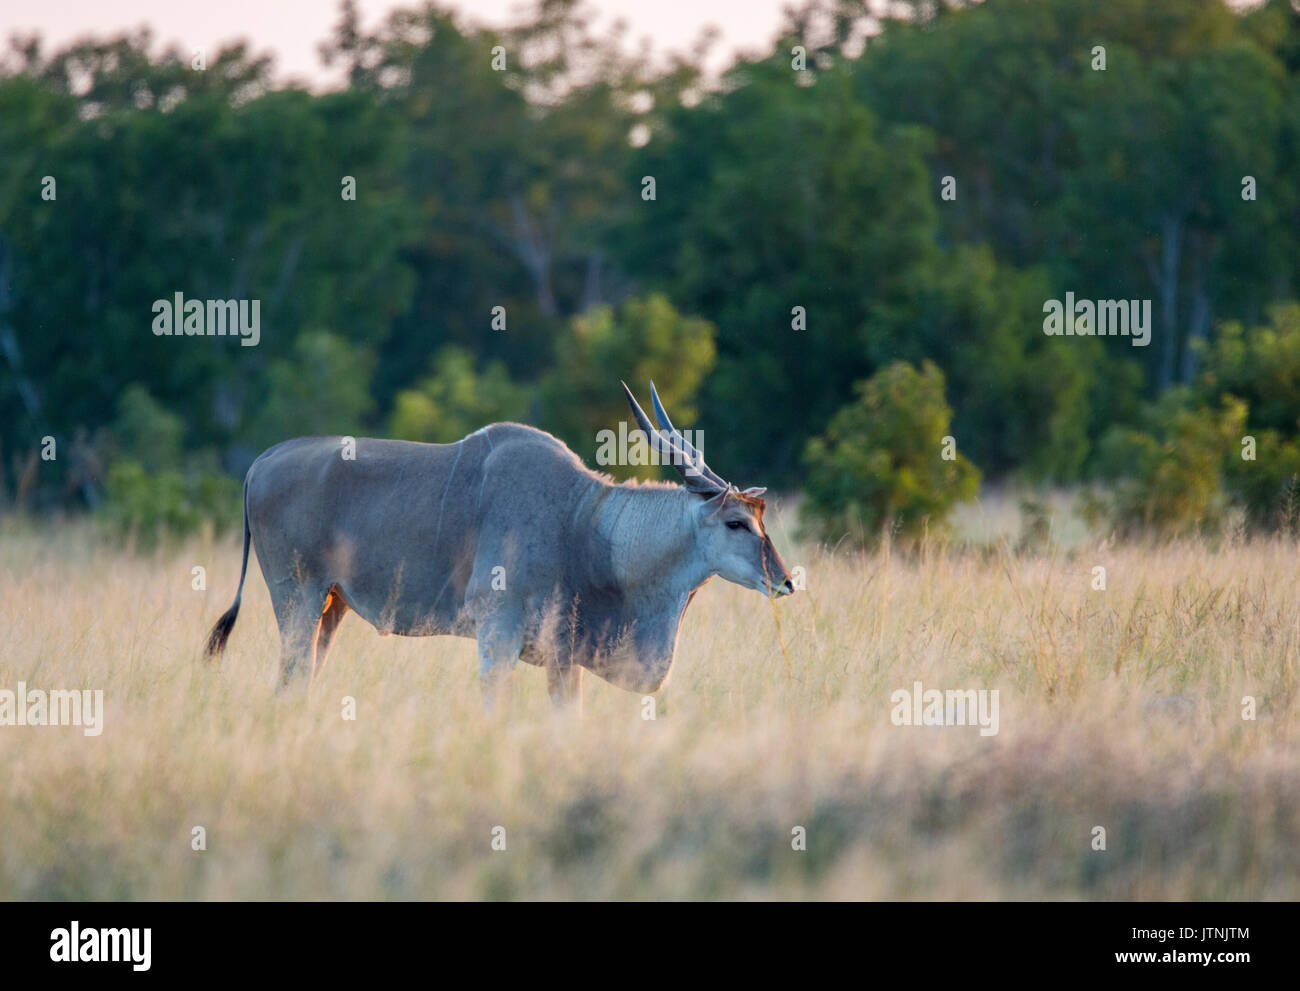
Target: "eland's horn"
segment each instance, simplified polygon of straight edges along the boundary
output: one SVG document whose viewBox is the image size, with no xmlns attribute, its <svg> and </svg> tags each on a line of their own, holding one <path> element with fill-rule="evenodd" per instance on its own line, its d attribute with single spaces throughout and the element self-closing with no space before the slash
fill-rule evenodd
<svg viewBox="0 0 1300 991">
<path fill-rule="evenodd" d="M 701 452 L 688 441 L 680 431 L 675 428 L 661 402 L 653 381 L 650 384 L 652 403 L 656 416 L 661 425 L 667 429 L 672 440 L 691 460 L 696 470 L 719 487 L 726 490 L 730 485 L 707 465 Z"/>
<path fill-rule="evenodd" d="M 655 450 L 664 455 L 683 478 L 689 491 L 713 496 L 730 487 L 708 468 L 697 450 L 678 433 L 673 430 L 655 394 L 654 401 L 658 415 L 668 425 L 668 429 L 660 430 L 653 425 L 626 383 L 622 382 L 629 403 L 639 426 L 646 434 Z"/>
</svg>

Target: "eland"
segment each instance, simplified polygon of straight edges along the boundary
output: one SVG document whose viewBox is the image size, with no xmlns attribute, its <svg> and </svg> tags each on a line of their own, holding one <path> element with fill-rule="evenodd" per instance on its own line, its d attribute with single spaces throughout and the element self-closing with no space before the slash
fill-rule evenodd
<svg viewBox="0 0 1300 991">
<path fill-rule="evenodd" d="M 656 454 L 676 468 L 684 484 L 615 482 L 587 468 L 566 445 L 546 432 L 516 423 L 493 423 L 450 445 L 367 438 L 305 437 L 282 442 L 258 456 L 245 477 L 243 561 L 235 601 L 214 625 L 207 642 L 208 657 L 222 653 L 238 615 L 251 545 L 255 546 L 281 635 L 280 685 L 289 683 L 296 670 L 320 674 L 342 618 L 353 611 L 385 635 L 454 635 L 476 638 L 484 704 L 490 710 L 519 660 L 546 668 L 549 694 L 557 706 L 579 700 L 582 669 L 637 694 L 658 691 L 670 673 L 683 614 L 698 590 L 715 575 L 775 598 L 794 592 L 794 585 L 764 526 L 764 488 L 737 489 L 707 466 L 700 451 L 671 423 L 651 382 L 657 430 L 624 382 L 633 414 Z"/>
</svg>

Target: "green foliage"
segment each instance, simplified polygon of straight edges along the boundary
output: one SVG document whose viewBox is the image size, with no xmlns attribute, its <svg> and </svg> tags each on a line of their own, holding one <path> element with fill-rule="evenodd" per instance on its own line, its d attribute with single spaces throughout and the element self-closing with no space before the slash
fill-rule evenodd
<svg viewBox="0 0 1300 991">
<path fill-rule="evenodd" d="M 213 524 L 218 532 L 237 527 L 242 519 L 241 483 L 230 476 L 212 471 L 168 469 L 152 472 L 132 458 L 121 458 L 110 465 L 106 483 L 107 498 L 103 511 L 103 518 L 114 534 L 133 536 L 148 547 L 166 536 L 182 536 L 196 532 L 205 525 Z"/>
<path fill-rule="evenodd" d="M 118 415 L 111 427 L 112 460 L 105 481 L 105 500 L 99 516 L 113 534 L 132 535 L 147 546 L 166 536 L 185 536 L 212 522 L 219 531 L 238 525 L 242 517 L 241 483 L 218 469 L 208 453 L 183 451 L 184 424 L 180 417 L 167 411 L 142 385 L 132 384 L 118 401 Z"/>
<path fill-rule="evenodd" d="M 476 372 L 474 354 L 462 348 L 447 345 L 435 357 L 432 373 L 413 387 L 397 393 L 389 424 L 389 434 L 394 438 L 425 442 L 451 443 L 491 422 L 525 420 L 529 403 L 528 392 L 511 381 L 503 363 L 491 362 L 482 373 Z"/>
<path fill-rule="evenodd" d="M 1213 529 L 1221 523 L 1228 501 L 1223 487 L 1228 456 L 1239 447 L 1248 412 L 1243 402 L 1229 398 L 1217 409 L 1194 404 L 1190 389 L 1172 389 L 1144 410 L 1141 428 L 1115 427 L 1102 438 L 1097 465 L 1102 476 L 1113 480 L 1114 487 L 1105 504 L 1112 524 L 1123 534 L 1148 533 L 1169 537 Z"/>
<path fill-rule="evenodd" d="M 1159 388 L 1193 379 L 1193 342 L 1206 337 L 1216 315 L 1258 316 L 1260 303 L 1295 293 L 1300 259 L 1296 172 L 1300 130 L 1294 61 L 1285 69 L 1300 17 L 1280 9 L 1243 16 L 1219 0 L 1112 0 L 1103 4 L 1070 0 L 990 0 L 937 14 L 886 20 L 884 32 L 862 59 L 854 80 L 859 93 L 888 122 L 924 123 L 934 134 L 932 175 L 957 177 L 958 195 L 938 213 L 945 235 L 954 242 L 988 243 L 1003 263 L 1046 266 L 1053 284 L 1073 289 L 1080 298 L 1152 298 L 1158 331 L 1152 347 L 1134 350 L 1122 339 L 1105 342 L 1123 361 L 1139 363 Z M 1242 178 L 1254 176 L 1260 191 L 1255 201 L 1242 200 Z M 1094 68 L 1094 46 L 1105 48 L 1106 68 Z M 1262 241 L 1275 247 L 1265 253 L 1251 249 Z M 1113 396 L 1122 409 L 1131 396 Z"/>
<path fill-rule="evenodd" d="M 535 376 L 568 318 L 607 297 L 605 236 L 629 207 L 622 169 L 631 149 L 626 139 L 634 121 L 624 85 L 627 62 L 609 43 L 590 34 L 574 0 L 544 0 L 525 10 L 506 31 L 472 28 L 436 5 L 395 11 L 377 32 L 363 32 L 354 6 L 346 7 L 331 52 L 346 63 L 354 90 L 396 116 L 407 153 L 402 175 L 404 199 L 417 232 L 403 248 L 416 280 L 412 307 L 397 318 L 377 369 L 377 397 L 382 404 L 410 382 L 411 371 L 427 368 L 429 339 L 471 349 L 481 360 L 503 360 L 514 378 Z M 485 334 L 491 309 L 500 304 L 509 314 L 508 334 Z M 505 71 L 494 70 L 492 48 L 500 43 L 508 52 Z"/>
<path fill-rule="evenodd" d="M 1287 437 L 1275 430 L 1249 428 L 1245 430 L 1255 441 L 1254 459 L 1244 457 L 1243 437 L 1236 437 L 1228 453 L 1225 474 L 1226 489 L 1235 502 L 1241 506 L 1251 527 L 1260 531 L 1277 530 L 1294 533 L 1300 530 L 1300 492 L 1296 489 L 1300 478 L 1300 440 L 1294 436 Z"/>
<path fill-rule="evenodd" d="M 772 485 L 796 481 L 801 444 L 822 427 L 850 393 L 852 383 L 874 370 L 868 342 L 877 337 L 898 338 L 914 312 L 907 303 L 925 283 L 935 256 L 935 204 L 923 158 L 928 140 L 911 127 L 880 127 L 873 109 L 854 98 L 847 66 L 806 76 L 807 86 L 793 85 L 787 44 L 762 61 L 743 63 L 733 70 L 723 90 L 697 105 L 674 105 L 655 115 L 656 137 L 641 150 L 629 173 L 629 183 L 649 174 L 657 179 L 657 200 L 632 214 L 619 246 L 627 264 L 644 273 L 682 309 L 705 317 L 718 327 L 718 366 L 702 399 L 703 422 L 728 440 L 726 470 Z M 779 432 L 752 429 L 756 420 L 781 423 Z M 806 330 L 793 329 L 796 305 L 806 314 Z"/>
<path fill-rule="evenodd" d="M 1041 270 L 1019 271 L 998 263 L 988 246 L 959 246 L 937 264 L 931 283 L 917 293 L 911 307 L 917 312 L 897 340 L 866 343 L 882 363 L 896 357 L 915 362 L 928 358 L 945 370 L 947 393 L 962 431 L 964 451 L 985 470 L 1000 475 L 1016 469 L 1033 478 L 1073 479 L 1078 476 L 1088 454 L 1091 405 L 1098 369 L 1104 373 L 1112 367 L 1098 338 L 1050 338 L 1042 333 L 1042 302 L 1053 295 Z"/>
<path fill-rule="evenodd" d="M 1116 426 L 1103 437 L 1095 462 L 1099 475 L 1114 481 L 1117 487 L 1107 496 L 1092 495 L 1088 512 L 1127 533 L 1143 531 L 1167 535 L 1212 529 L 1221 523 L 1226 508 L 1237 506 L 1252 529 L 1296 531 L 1300 516 L 1297 486 L 1300 470 L 1300 305 L 1274 307 L 1269 324 L 1248 330 L 1234 320 L 1222 325 L 1212 343 L 1201 350 L 1202 372 L 1191 385 L 1169 390 L 1143 408 L 1136 427 Z"/>
<path fill-rule="evenodd" d="M 184 423 L 180 417 L 170 412 L 152 396 L 144 386 L 132 383 L 118 401 L 118 414 L 112 429 L 114 439 L 121 453 L 148 472 L 177 468 L 183 461 Z"/>
<path fill-rule="evenodd" d="M 895 531 L 907 541 L 941 528 L 955 503 L 975 496 L 981 473 L 959 452 L 951 461 L 942 457 L 953 413 L 944 399 L 944 376 L 937 366 L 927 361 L 918 369 L 898 361 L 855 387 L 858 399 L 835 414 L 825 433 L 807 443 L 804 518 L 821 538 L 836 540 L 845 534 L 858 543 L 870 544 L 881 537 L 884 530 Z"/>
<path fill-rule="evenodd" d="M 566 333 L 557 341 L 554 367 L 543 380 L 544 424 L 589 459 L 597 448 L 597 432 L 614 427 L 619 420 L 631 421 L 631 414 L 618 382 L 623 379 L 646 404 L 648 383 L 653 380 L 677 428 L 689 429 L 696 423 L 695 395 L 715 361 L 714 328 L 708 321 L 680 314 L 662 294 L 626 300 L 618 309 L 598 307 L 572 320 Z M 636 473 L 625 466 L 603 466 L 620 478 Z"/>
<path fill-rule="evenodd" d="M 1222 324 L 1214 342 L 1206 349 L 1197 388 L 1206 403 L 1220 396 L 1238 397 L 1250 411 L 1243 432 L 1254 439 L 1254 458 L 1244 457 L 1243 436 L 1236 437 L 1227 458 L 1226 482 L 1229 493 L 1242 506 L 1251 525 L 1259 529 L 1283 528 L 1294 531 L 1297 521 L 1296 479 L 1300 474 L 1300 305 L 1290 304 L 1273 308 L 1269 324 L 1246 331 L 1239 321 Z"/>
<path fill-rule="evenodd" d="M 5 447 L 32 431 L 70 438 L 81 427 L 104 423 L 124 389 L 137 382 L 185 423 L 188 446 L 233 445 L 262 397 L 270 363 L 292 356 L 300 331 L 314 326 L 344 328 L 352 347 L 372 352 L 409 299 L 409 273 L 398 251 L 409 229 L 409 214 L 395 193 L 402 130 L 359 93 L 321 94 L 270 87 L 269 67 L 237 46 L 210 54 L 207 72 L 194 72 L 178 51 L 152 57 L 147 36 L 85 44 L 30 66 L 15 79 L 0 73 L 0 107 L 15 106 L 14 122 L 0 109 L 0 272 L 13 271 L 13 292 L 0 294 L 0 333 L 13 326 L 12 364 L 31 380 L 31 391 L 0 390 Z M 178 292 L 188 299 L 259 299 L 262 342 L 246 349 L 235 339 L 155 336 L 150 303 Z M 354 175 L 360 192 L 355 201 L 342 200 L 340 178 Z M 39 179 L 45 173 L 57 179 L 57 199 L 41 199 Z M 30 92 L 33 77 L 54 95 L 38 103 Z M 11 139 L 26 143 L 10 157 Z"/>
<path fill-rule="evenodd" d="M 267 396 L 247 432 L 259 449 L 298 435 L 358 434 L 373 404 L 370 392 L 370 375 L 374 360 L 368 351 L 337 335 L 325 332 L 305 332 L 295 340 L 292 355 L 272 362 L 267 374 L 268 385 Z"/>
<path fill-rule="evenodd" d="M 1250 426 L 1281 431 L 1292 437 L 1300 431 L 1300 304 L 1292 303 L 1272 308 L 1269 323 L 1246 331 L 1240 321 L 1228 321 L 1221 325 L 1213 342 L 1204 351 L 1198 390 L 1203 395 L 1229 394 L 1245 400 L 1250 407 Z"/>
</svg>

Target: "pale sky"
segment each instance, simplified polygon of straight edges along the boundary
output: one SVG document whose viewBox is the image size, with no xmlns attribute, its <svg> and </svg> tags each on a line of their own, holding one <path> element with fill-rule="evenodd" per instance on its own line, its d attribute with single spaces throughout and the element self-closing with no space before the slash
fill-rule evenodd
<svg viewBox="0 0 1300 991">
<path fill-rule="evenodd" d="M 160 47 L 175 41 L 184 52 L 201 47 L 211 51 L 226 41 L 242 37 L 251 40 L 254 53 L 273 52 L 280 78 L 294 77 L 318 84 L 330 80 L 318 61 L 317 44 L 327 38 L 338 19 L 338 0 L 0 0 L 0 40 L 6 43 L 11 33 L 39 31 L 47 52 L 87 33 L 102 35 L 149 24 Z M 689 50 L 705 26 L 715 26 L 722 31 L 709 63 L 716 70 L 736 50 L 763 49 L 781 24 L 781 10 L 790 0 L 588 0 L 587 6 L 598 14 L 592 28 L 600 35 L 618 18 L 628 22 L 627 41 L 633 46 L 648 36 L 656 53 Z M 444 0 L 443 6 L 450 6 L 472 20 L 491 25 L 506 23 L 520 6 L 520 0 Z M 358 0 L 365 27 L 378 25 L 393 8 L 417 5 L 386 0 Z"/>
</svg>

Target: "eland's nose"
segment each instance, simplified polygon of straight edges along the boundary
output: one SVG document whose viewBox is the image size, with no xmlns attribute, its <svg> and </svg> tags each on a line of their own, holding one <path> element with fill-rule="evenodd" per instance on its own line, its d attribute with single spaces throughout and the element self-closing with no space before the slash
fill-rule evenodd
<svg viewBox="0 0 1300 991">
<path fill-rule="evenodd" d="M 787 578 L 784 582 L 781 587 L 783 594 L 791 594 L 795 591 L 795 587 L 791 579 Z"/>
</svg>

